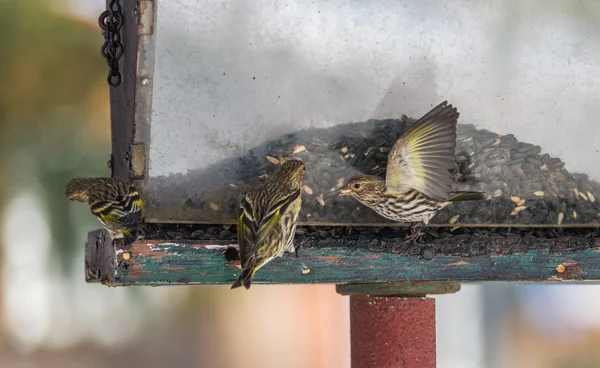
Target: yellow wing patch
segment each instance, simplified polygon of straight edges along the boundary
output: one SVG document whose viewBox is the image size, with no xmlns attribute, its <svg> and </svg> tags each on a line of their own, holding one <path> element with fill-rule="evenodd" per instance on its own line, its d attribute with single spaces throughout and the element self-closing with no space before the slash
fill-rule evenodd
<svg viewBox="0 0 600 368">
<path fill-rule="evenodd" d="M 456 143 L 456 125 L 459 114 L 455 108 L 445 102 L 437 106 L 416 122 L 395 144 L 388 157 L 386 180 L 386 191 L 404 191 L 408 189 L 415 189 L 430 198 L 439 201 L 444 201 L 448 198 L 454 178 L 449 171 L 454 168 L 454 154 Z"/>
</svg>

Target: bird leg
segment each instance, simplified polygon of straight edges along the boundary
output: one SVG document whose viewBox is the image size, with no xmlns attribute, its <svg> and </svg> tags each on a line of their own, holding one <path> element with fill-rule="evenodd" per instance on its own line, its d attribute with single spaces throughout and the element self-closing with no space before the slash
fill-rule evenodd
<svg viewBox="0 0 600 368">
<path fill-rule="evenodd" d="M 304 237 L 297 246 L 294 247 L 294 251 L 296 258 L 299 258 L 299 251 L 300 249 L 307 240 L 307 237 Z"/>
<path fill-rule="evenodd" d="M 421 238 L 424 234 L 422 230 L 423 224 L 422 222 L 415 222 L 411 224 L 410 229 L 410 235 L 408 235 L 405 239 L 405 243 L 416 242 Z"/>
</svg>

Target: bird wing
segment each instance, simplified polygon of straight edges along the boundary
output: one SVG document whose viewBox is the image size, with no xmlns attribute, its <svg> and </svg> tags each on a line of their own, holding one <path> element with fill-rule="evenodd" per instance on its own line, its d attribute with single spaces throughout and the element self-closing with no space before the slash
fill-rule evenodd
<svg viewBox="0 0 600 368">
<path fill-rule="evenodd" d="M 144 208 L 142 200 L 134 186 L 119 189 L 119 188 L 110 186 L 96 190 L 91 190 L 91 193 L 89 202 L 92 213 L 98 217 L 104 222 L 115 227 L 135 227 L 142 221 Z"/>
<path fill-rule="evenodd" d="M 299 212 L 298 204 L 301 199 L 301 194 L 300 190 L 293 190 L 280 197 L 265 209 L 264 213 L 259 213 L 257 210 L 259 206 L 255 203 L 256 197 L 247 195 L 242 201 L 240 208 L 240 215 L 238 219 L 238 240 L 240 248 L 240 257 L 243 266 L 253 253 L 259 249 L 261 244 L 263 243 L 276 227 L 280 220 L 284 220 L 289 216 L 290 212 Z M 297 213 L 295 215 L 297 220 Z"/>
<path fill-rule="evenodd" d="M 454 168 L 454 155 L 456 143 L 456 126 L 459 112 L 445 101 L 433 109 L 420 119 L 397 140 L 389 154 L 388 159 L 386 179 L 386 191 L 400 191 L 412 188 L 432 199 L 442 201 L 447 199 L 454 179 L 449 170 Z"/>
<path fill-rule="evenodd" d="M 240 260 L 242 265 L 245 265 L 251 254 L 254 247 L 253 240 L 253 235 L 256 231 L 253 208 L 252 203 L 253 203 L 252 198 L 247 194 L 242 200 L 240 206 L 240 210 L 238 219 L 237 236 L 239 248 Z"/>
</svg>

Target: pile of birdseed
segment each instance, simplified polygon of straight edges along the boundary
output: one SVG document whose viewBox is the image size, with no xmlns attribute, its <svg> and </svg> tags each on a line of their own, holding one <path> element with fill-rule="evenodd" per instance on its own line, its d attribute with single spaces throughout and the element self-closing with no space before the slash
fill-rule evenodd
<svg viewBox="0 0 600 368">
<path fill-rule="evenodd" d="M 264 182 L 286 158 L 296 158 L 305 162 L 306 168 L 300 224 L 319 225 L 379 225 L 392 223 L 351 198 L 338 196 L 336 192 L 351 176 L 361 173 L 385 176 L 388 153 L 395 142 L 415 121 L 404 116 L 400 119 L 370 120 L 366 122 L 342 124 L 331 128 L 313 128 L 290 133 L 256 146 L 243 157 L 230 158 L 208 168 L 164 178 L 152 178 L 153 182 L 144 194 L 147 209 L 170 214 L 176 222 L 227 224 L 235 223 L 242 195 Z M 469 125 L 458 124 L 456 154 L 457 169 L 455 173 L 457 182 L 453 190 L 481 191 L 488 193 L 488 201 L 455 202 L 440 211 L 429 223 L 453 226 L 479 224 L 493 225 L 526 224 L 557 226 L 569 224 L 585 225 L 598 224 L 599 214 L 600 184 L 592 181 L 584 174 L 571 174 L 566 170 L 564 162 L 543 152 L 540 146 L 518 141 L 513 134 L 501 135 Z M 169 193 L 162 203 L 160 193 Z M 174 201 L 173 196 L 180 197 L 181 201 Z"/>
</svg>

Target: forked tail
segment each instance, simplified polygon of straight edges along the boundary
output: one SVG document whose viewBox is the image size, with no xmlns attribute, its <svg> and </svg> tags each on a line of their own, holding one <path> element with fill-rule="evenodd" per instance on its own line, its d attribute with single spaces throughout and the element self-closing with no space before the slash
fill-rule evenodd
<svg viewBox="0 0 600 368">
<path fill-rule="evenodd" d="M 240 287 L 244 286 L 246 290 L 250 288 L 253 275 L 254 274 L 253 269 L 243 269 L 239 277 L 233 284 L 230 289 L 235 289 Z"/>
</svg>

